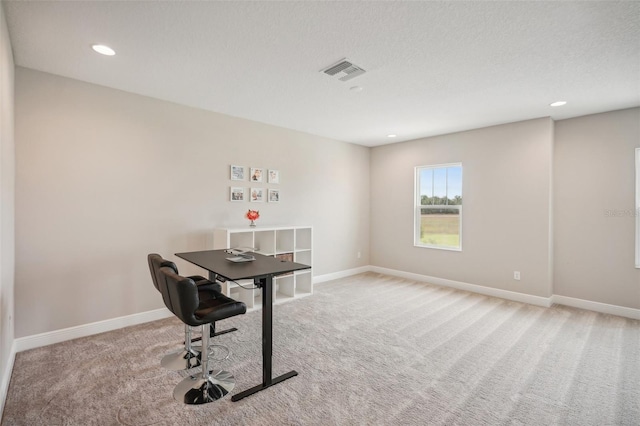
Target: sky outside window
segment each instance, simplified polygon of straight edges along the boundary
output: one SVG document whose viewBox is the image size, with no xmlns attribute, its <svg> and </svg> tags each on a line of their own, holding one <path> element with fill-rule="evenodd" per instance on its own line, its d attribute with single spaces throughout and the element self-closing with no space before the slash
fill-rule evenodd
<svg viewBox="0 0 640 426">
<path fill-rule="evenodd" d="M 434 196 L 438 197 L 445 204 L 444 199 L 454 200 L 456 196 L 462 197 L 462 166 L 454 166 L 452 167 L 430 168 L 421 169 L 420 174 L 420 196 L 426 196 L 430 198 Z M 433 203 L 432 199 L 429 204 Z"/>
<path fill-rule="evenodd" d="M 450 200 L 455 198 L 457 196 L 462 196 L 462 167 L 458 166 L 447 168 L 448 179 L 448 197 Z"/>
</svg>

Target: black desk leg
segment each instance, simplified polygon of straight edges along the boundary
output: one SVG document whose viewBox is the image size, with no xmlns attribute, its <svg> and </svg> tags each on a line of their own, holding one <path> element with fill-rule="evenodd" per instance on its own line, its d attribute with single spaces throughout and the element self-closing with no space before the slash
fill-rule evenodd
<svg viewBox="0 0 640 426">
<path fill-rule="evenodd" d="M 262 340 L 263 362 L 263 383 L 232 396 L 232 401 L 237 401 L 246 397 L 297 375 L 297 371 L 291 371 L 275 378 L 272 378 L 272 335 L 273 303 L 273 280 L 271 276 L 266 277 L 268 278 L 255 279 L 255 283 L 261 286 L 262 290 Z"/>
<path fill-rule="evenodd" d="M 273 318 L 273 280 L 271 276 L 260 279 L 262 286 L 262 341 L 263 363 L 263 383 L 266 387 L 272 385 L 272 340 Z"/>
</svg>

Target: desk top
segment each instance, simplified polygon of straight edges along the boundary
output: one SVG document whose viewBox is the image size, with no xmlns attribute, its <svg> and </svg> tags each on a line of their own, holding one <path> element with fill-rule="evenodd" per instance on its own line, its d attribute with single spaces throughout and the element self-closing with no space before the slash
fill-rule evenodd
<svg viewBox="0 0 640 426">
<path fill-rule="evenodd" d="M 299 270 L 310 269 L 310 266 L 298 263 L 287 261 L 256 253 L 252 253 L 255 257 L 255 261 L 234 263 L 225 259 L 232 256 L 223 250 L 208 250 L 203 251 L 176 253 L 176 256 L 221 276 L 229 280 L 252 279 L 271 275 L 272 276 Z"/>
</svg>

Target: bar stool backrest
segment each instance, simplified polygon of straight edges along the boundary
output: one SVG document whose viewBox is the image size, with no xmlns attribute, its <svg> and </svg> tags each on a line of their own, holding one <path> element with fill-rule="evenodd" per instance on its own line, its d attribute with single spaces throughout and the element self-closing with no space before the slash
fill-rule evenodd
<svg viewBox="0 0 640 426">
<path fill-rule="evenodd" d="M 195 315 L 200 303 L 197 286 L 192 279 L 183 277 L 177 274 L 173 268 L 169 266 L 162 266 L 159 271 L 158 282 L 160 290 L 165 300 L 165 304 L 170 311 L 186 324 L 192 326 L 197 326 L 212 322 L 209 320 L 198 319 Z"/>
<path fill-rule="evenodd" d="M 162 295 L 164 303 L 168 306 L 169 301 L 164 299 L 168 296 L 161 291 L 159 284 L 159 280 L 163 278 L 160 277 L 160 268 L 164 267 L 168 267 L 172 269 L 177 275 L 178 273 L 177 267 L 174 262 L 164 259 L 161 255 L 154 253 L 148 255 L 148 262 L 153 283 L 155 287 Z"/>
</svg>

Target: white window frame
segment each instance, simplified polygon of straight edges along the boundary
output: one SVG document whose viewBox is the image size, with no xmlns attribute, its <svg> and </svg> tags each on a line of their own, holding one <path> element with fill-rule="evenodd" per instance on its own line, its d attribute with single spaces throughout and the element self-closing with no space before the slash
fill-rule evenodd
<svg viewBox="0 0 640 426">
<path fill-rule="evenodd" d="M 451 163 L 432 165 L 416 166 L 414 169 L 414 247 L 428 248 L 451 251 L 462 251 L 462 242 L 463 238 L 462 231 L 462 216 L 463 212 L 462 205 L 436 205 L 424 206 L 420 204 L 421 200 L 420 187 L 420 171 L 427 169 L 438 169 L 452 167 L 461 167 L 461 179 L 464 174 L 463 164 L 460 162 L 456 163 Z M 457 209 L 459 212 L 459 247 L 447 247 L 422 243 L 420 240 L 421 222 L 421 208 L 448 208 Z M 461 194 L 464 203 L 463 188 L 461 188 Z"/>
</svg>

